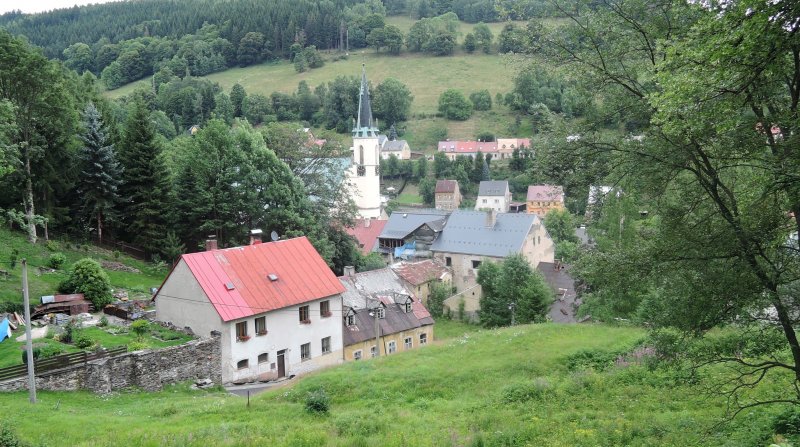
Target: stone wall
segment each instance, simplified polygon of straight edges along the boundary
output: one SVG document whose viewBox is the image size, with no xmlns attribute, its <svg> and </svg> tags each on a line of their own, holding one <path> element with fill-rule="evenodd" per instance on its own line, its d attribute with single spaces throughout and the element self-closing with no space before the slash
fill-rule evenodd
<svg viewBox="0 0 800 447">
<path fill-rule="evenodd" d="M 181 345 L 154 350 L 144 350 L 96 360 L 66 368 L 37 374 L 36 379 L 37 390 L 62 391 L 88 390 L 102 394 L 129 387 L 137 387 L 147 391 L 158 391 L 165 385 L 193 379 L 210 379 L 217 384 L 222 384 L 221 369 L 221 354 L 220 335 L 191 341 Z M 5 392 L 27 390 L 27 376 L 0 383 L 0 391 Z"/>
</svg>

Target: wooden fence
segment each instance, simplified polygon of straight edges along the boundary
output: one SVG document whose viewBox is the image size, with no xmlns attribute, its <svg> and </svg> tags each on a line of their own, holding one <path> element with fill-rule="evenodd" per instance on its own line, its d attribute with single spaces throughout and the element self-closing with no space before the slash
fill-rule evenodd
<svg viewBox="0 0 800 447">
<path fill-rule="evenodd" d="M 123 346 L 118 347 L 96 352 L 87 352 L 83 351 L 79 352 L 60 355 L 43 359 L 38 359 L 34 361 L 34 369 L 36 374 L 77 365 L 84 364 L 90 361 L 102 358 L 116 356 L 127 352 L 127 348 Z M 3 381 L 23 377 L 27 374 L 27 365 L 24 364 L 0 369 L 0 381 Z"/>
</svg>

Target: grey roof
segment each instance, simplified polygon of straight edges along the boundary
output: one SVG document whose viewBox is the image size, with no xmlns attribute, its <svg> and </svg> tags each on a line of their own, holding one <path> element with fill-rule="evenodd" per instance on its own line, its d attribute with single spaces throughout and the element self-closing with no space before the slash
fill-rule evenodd
<svg viewBox="0 0 800 447">
<path fill-rule="evenodd" d="M 575 314 L 578 302 L 576 294 L 575 283 L 569 272 L 569 266 L 560 263 L 540 262 L 537 266 L 537 270 L 544 276 L 545 280 L 554 292 L 556 298 L 551 306 L 548 314 L 553 322 L 568 323 L 572 323 L 576 322 Z"/>
<path fill-rule="evenodd" d="M 438 252 L 467 254 L 497 257 L 501 257 L 520 252 L 531 228 L 537 222 L 538 218 L 535 214 L 513 213 L 500 213 L 496 215 L 496 223 L 490 228 L 486 226 L 487 212 L 477 211 L 455 210 L 450 216 L 444 229 L 441 234 L 431 246 L 431 251 Z"/>
<path fill-rule="evenodd" d="M 479 191 L 478 196 L 504 196 L 509 189 L 508 181 L 505 180 L 501 181 L 480 181 Z"/>
<path fill-rule="evenodd" d="M 426 223 L 435 231 L 441 231 L 447 219 L 447 215 L 439 212 L 407 212 L 395 211 L 391 215 L 382 232 L 378 238 L 399 239 L 403 239 L 419 227 Z"/>
<path fill-rule="evenodd" d="M 340 277 L 339 279 L 345 288 L 345 292 L 342 294 L 344 306 L 360 309 L 369 307 L 366 300 L 372 295 L 391 295 L 395 292 L 410 295 L 412 294 L 406 289 L 398 275 L 391 269 L 387 267 L 380 269 L 358 273 L 350 277 Z"/>
<path fill-rule="evenodd" d="M 362 63 L 362 76 L 359 95 L 359 109 L 357 119 L 356 128 L 353 130 L 360 129 L 369 129 L 373 131 L 377 131 L 374 125 L 373 120 L 370 97 L 366 73 L 364 65 Z"/>
<path fill-rule="evenodd" d="M 381 150 L 385 152 L 398 152 L 402 151 L 407 144 L 406 140 L 395 140 L 393 141 L 389 140 L 384 143 Z"/>
</svg>

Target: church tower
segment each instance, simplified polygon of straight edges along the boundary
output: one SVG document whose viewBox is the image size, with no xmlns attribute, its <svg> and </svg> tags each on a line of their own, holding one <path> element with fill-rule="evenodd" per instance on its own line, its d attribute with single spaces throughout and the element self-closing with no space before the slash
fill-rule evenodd
<svg viewBox="0 0 800 447">
<path fill-rule="evenodd" d="M 373 122 L 370 99 L 365 68 L 362 63 L 362 76 L 359 97 L 359 104 L 357 120 L 352 132 L 353 144 L 351 148 L 352 162 L 347 172 L 348 181 L 351 186 L 351 194 L 358 209 L 359 217 L 368 219 L 379 218 L 381 214 L 380 175 L 379 169 L 380 155 L 378 131 Z"/>
</svg>

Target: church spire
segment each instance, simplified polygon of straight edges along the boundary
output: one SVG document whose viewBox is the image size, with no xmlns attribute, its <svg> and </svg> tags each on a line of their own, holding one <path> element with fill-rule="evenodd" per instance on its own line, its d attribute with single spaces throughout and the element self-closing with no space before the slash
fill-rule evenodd
<svg viewBox="0 0 800 447">
<path fill-rule="evenodd" d="M 365 67 L 365 64 L 362 64 L 362 76 L 359 95 L 359 106 L 356 126 L 353 130 L 353 137 L 362 136 L 364 137 L 377 135 L 378 130 L 374 125 L 372 116 L 371 105 Z"/>
</svg>

